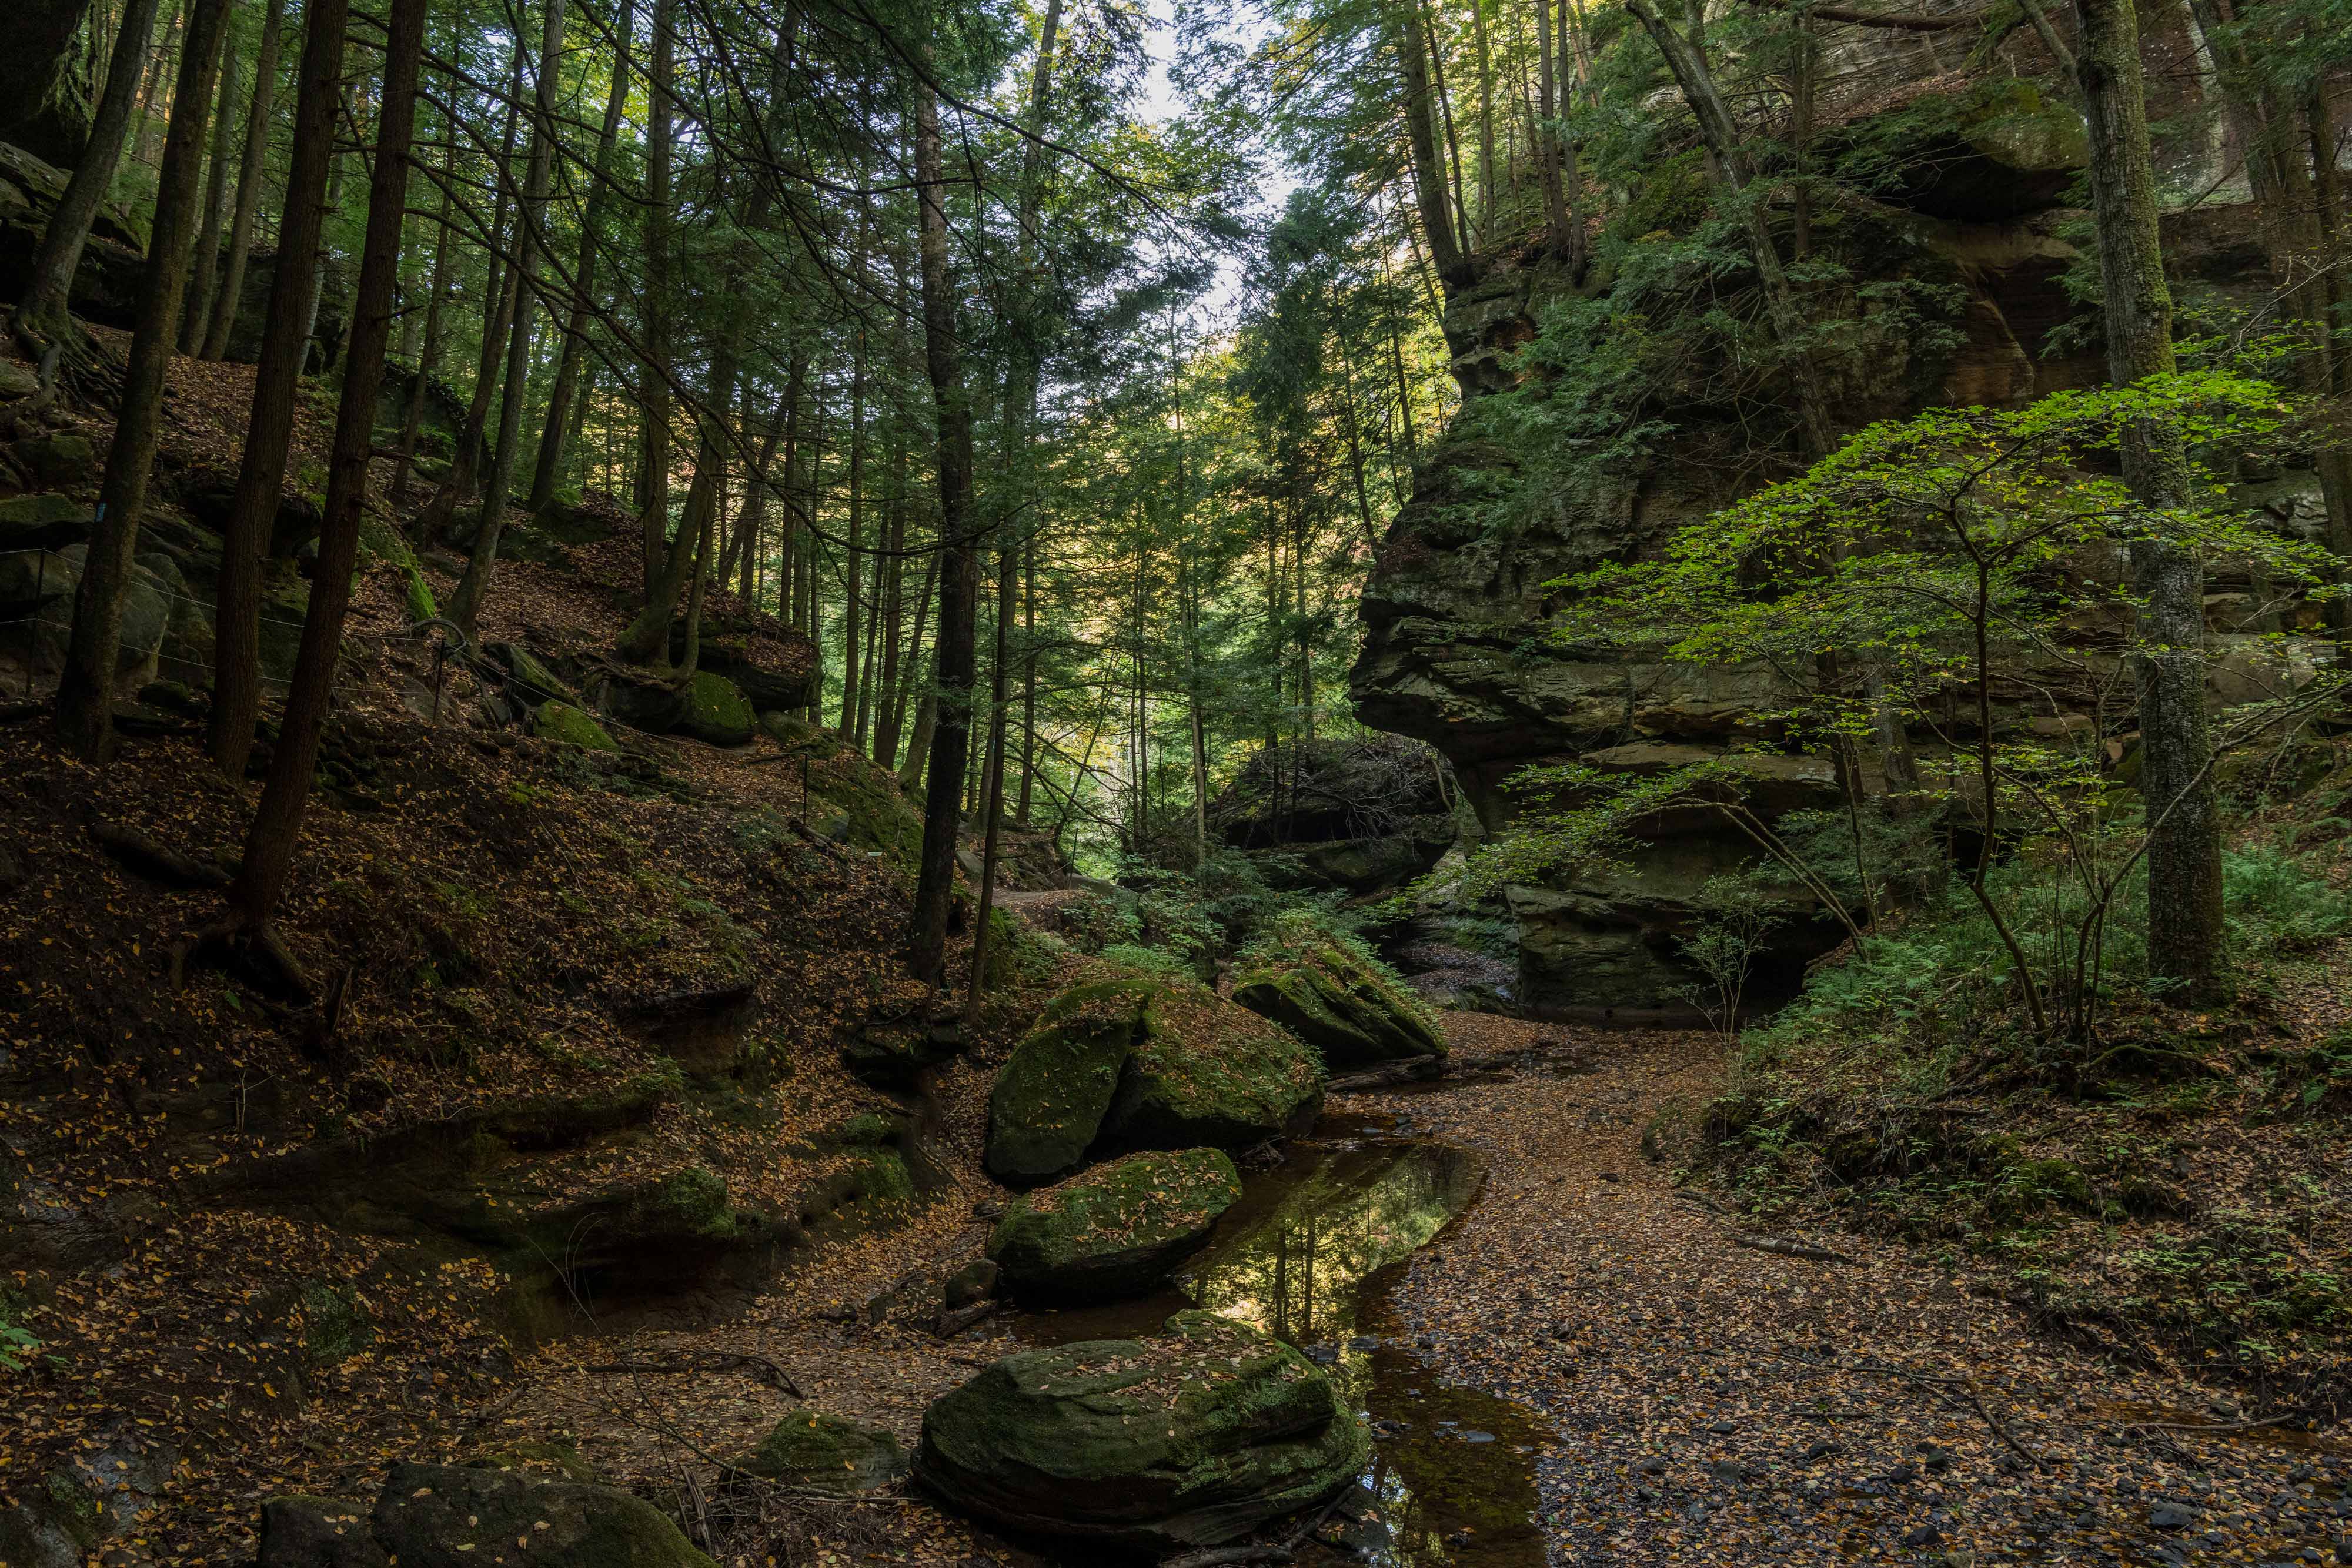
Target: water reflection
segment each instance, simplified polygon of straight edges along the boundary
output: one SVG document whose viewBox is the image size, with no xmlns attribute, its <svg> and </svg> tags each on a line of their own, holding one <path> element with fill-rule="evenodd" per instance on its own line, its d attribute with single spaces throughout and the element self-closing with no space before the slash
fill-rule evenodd
<svg viewBox="0 0 2352 1568">
<path fill-rule="evenodd" d="M 1535 1456 L 1548 1435 L 1527 1410 L 1475 1390 L 1448 1385 L 1401 1341 L 1405 1330 L 1388 1307 L 1386 1287 L 1402 1262 L 1466 1207 L 1485 1175 L 1476 1155 L 1444 1144 L 1387 1136 L 1380 1126 L 1326 1121 L 1319 1140 L 1294 1145 L 1284 1166 L 1246 1181 L 1244 1198 L 1226 1213 L 1210 1247 L 1189 1262 L 1169 1291 L 1146 1301 L 1016 1315 L 1007 1326 L 1031 1343 L 1151 1334 L 1170 1312 L 1193 1304 L 1249 1322 L 1299 1347 L 1323 1364 L 1374 1428 L 1374 1458 L 1364 1482 L 1380 1502 L 1378 1518 L 1346 1529 L 1355 1557 L 1391 1568 L 1538 1568 L 1545 1559 L 1536 1525 Z"/>
</svg>

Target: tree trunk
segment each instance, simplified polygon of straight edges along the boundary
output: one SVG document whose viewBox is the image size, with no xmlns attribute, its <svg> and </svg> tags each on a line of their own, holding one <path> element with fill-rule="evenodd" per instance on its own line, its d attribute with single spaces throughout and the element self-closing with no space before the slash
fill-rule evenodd
<svg viewBox="0 0 2352 1568">
<path fill-rule="evenodd" d="M 85 150 L 45 228 L 14 317 L 14 329 L 27 357 L 38 363 L 52 344 L 79 348 L 86 340 L 68 311 L 71 284 L 93 222 L 110 189 L 126 141 L 131 110 L 149 55 L 159 0 L 126 0 L 106 81 Z"/>
<path fill-rule="evenodd" d="M 935 93 L 927 74 L 916 84 L 915 170 L 920 214 L 920 272 L 927 369 L 937 409 L 938 469 L 941 534 L 936 715 L 931 738 L 919 867 L 908 940 L 908 967 L 916 978 L 939 986 L 944 979 L 948 925 L 954 891 L 961 797 L 971 739 L 976 599 L 971 416 L 961 369 L 954 302 L 949 273 L 941 133 Z"/>
<path fill-rule="evenodd" d="M 668 478 L 671 409 L 667 377 L 670 367 L 668 314 L 671 182 L 675 0 L 654 0 L 649 73 L 643 242 L 645 251 L 641 335 L 644 347 L 638 401 L 644 412 L 644 465 L 640 483 L 640 525 L 646 587 L 650 597 L 662 576 L 668 529 Z"/>
<path fill-rule="evenodd" d="M 593 167 L 592 184 L 583 209 L 581 241 L 573 276 L 573 299 L 566 319 L 528 506 L 534 514 L 547 508 L 557 488 L 565 443 L 562 422 L 577 384 L 584 354 L 586 328 L 596 308 L 594 285 L 601 227 L 614 180 L 614 155 L 631 76 L 628 51 L 634 26 L 634 0 L 621 0 L 614 33 L 619 43 Z"/>
<path fill-rule="evenodd" d="M 446 528 L 459 500 L 477 491 L 489 407 L 498 387 L 500 351 L 506 344 L 514 302 L 514 268 L 503 269 L 496 249 L 486 255 L 484 298 L 488 301 L 474 384 L 451 467 L 420 515 L 417 528 L 419 546 L 435 544 Z M 515 39 L 509 72 L 510 86 L 495 177 L 498 194 L 488 238 L 495 246 L 505 231 L 516 140 L 519 129 L 523 61 L 522 39 Z"/>
<path fill-rule="evenodd" d="M 275 102 L 278 50 L 286 0 L 268 0 L 245 129 L 244 144 L 222 277 L 216 290 L 199 357 L 215 362 L 225 357 L 236 316 L 265 179 L 271 116 Z"/>
<path fill-rule="evenodd" d="M 1428 62 L 1428 44 L 1417 0 L 1389 0 L 1397 26 L 1396 47 L 1404 93 L 1403 108 L 1413 174 L 1412 183 L 1431 259 L 1448 292 L 1468 281 L 1466 267 L 1449 207 L 1445 178 L 1439 166 Z"/>
<path fill-rule="evenodd" d="M 470 641 L 483 595 L 495 570 L 498 549 L 518 463 L 521 412 L 527 398 L 531 334 L 536 299 L 535 270 L 557 137 L 556 98 L 563 40 L 564 0 L 546 0 L 532 111 L 532 133 L 510 267 L 514 301 L 507 354 L 506 385 L 496 447 L 467 567 L 452 597 L 447 616 Z"/>
<path fill-rule="evenodd" d="M 215 632 L 215 691 L 208 724 L 208 752 L 229 779 L 244 777 L 259 708 L 259 571 L 280 506 L 312 294 L 317 287 L 323 197 L 341 72 L 349 0 L 308 0 L 287 191 L 243 455 L 224 534 Z"/>
<path fill-rule="evenodd" d="M 384 74 L 365 234 L 353 303 L 355 323 L 337 417 L 316 571 L 279 737 L 228 901 L 239 922 L 250 931 L 266 926 L 278 906 L 292 865 L 334 683 L 373 449 L 376 408 L 394 311 L 426 0 L 392 0 L 387 24 Z"/>
<path fill-rule="evenodd" d="M 180 353 L 192 358 L 199 354 L 213 307 L 213 297 L 220 273 L 220 254 L 228 200 L 227 170 L 231 156 L 240 58 L 230 38 L 223 50 L 208 172 L 180 335 Z"/>
<path fill-rule="evenodd" d="M 156 204 L 118 420 L 102 481 L 99 513 L 89 538 L 58 701 L 58 730 L 66 749 L 84 762 L 101 763 L 111 750 L 113 700 L 121 624 L 163 416 L 165 385 L 184 295 L 191 244 L 197 222 L 204 131 L 213 96 L 228 0 L 194 0 L 158 182 Z"/>
<path fill-rule="evenodd" d="M 2129 543 L 2134 591 L 2143 600 L 2135 659 L 2143 751 L 2141 791 L 2150 823 L 2147 888 L 2149 973 L 2179 982 L 2189 1001 L 2207 999 L 2216 991 L 2224 936 L 2219 832 L 2204 699 L 2203 570 L 2195 552 L 2168 539 L 2149 538 Z M 2075 0 L 2080 46 L 2079 74 L 2089 135 L 2090 172 L 2102 282 L 2109 375 L 2123 387 L 2172 371 L 2171 303 L 2163 267 L 2136 17 L 2129 0 Z M 2126 483 L 2150 509 L 2189 504 L 2193 488 L 2180 432 L 2168 422 L 2150 418 L 2126 428 L 2122 454 Z"/>
<path fill-rule="evenodd" d="M 440 358 L 442 306 L 446 287 L 450 203 L 449 190 L 445 183 L 436 229 L 421 352 L 415 366 L 415 375 L 398 446 L 395 473 L 387 496 L 394 507 L 404 504 L 407 497 L 423 415 Z"/>
<path fill-rule="evenodd" d="M 1778 256 L 1765 206 L 1760 201 L 1742 199 L 1737 204 L 1744 208 L 1749 244 L 1774 335 L 1788 359 L 1797 392 L 1799 436 L 1809 462 L 1826 456 L 1835 444 L 1825 393 L 1810 355 L 1802 348 L 1807 327 Z M 1647 0 L 1626 0 L 1626 7 L 1650 33 L 1697 120 L 1703 138 L 1715 159 L 1723 184 L 1737 199 L 1743 196 L 1753 177 L 1744 141 L 1722 100 L 1700 49 L 1664 21 Z"/>
</svg>

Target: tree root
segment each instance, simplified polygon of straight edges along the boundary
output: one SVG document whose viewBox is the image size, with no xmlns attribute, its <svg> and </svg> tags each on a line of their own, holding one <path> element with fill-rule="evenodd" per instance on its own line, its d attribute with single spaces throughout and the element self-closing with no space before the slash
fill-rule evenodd
<svg viewBox="0 0 2352 1568">
<path fill-rule="evenodd" d="M 316 988 L 301 965 L 283 945 L 272 925 L 253 926 L 234 918 L 203 929 L 173 946 L 168 953 L 167 974 L 172 990 L 184 988 L 188 966 L 193 962 L 213 966 L 247 981 L 264 992 L 308 1008 L 317 999 Z"/>
<path fill-rule="evenodd" d="M 63 308 L 28 308 L 20 306 L 11 320 L 18 348 L 36 364 L 40 386 L 29 408 L 19 409 L 20 415 L 39 414 L 67 395 L 84 406 L 103 410 L 120 406 L 124 367 Z"/>
</svg>

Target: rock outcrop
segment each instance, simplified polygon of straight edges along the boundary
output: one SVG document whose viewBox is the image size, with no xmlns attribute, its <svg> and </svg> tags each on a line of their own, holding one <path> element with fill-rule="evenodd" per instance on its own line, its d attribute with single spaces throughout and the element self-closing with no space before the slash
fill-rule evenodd
<svg viewBox="0 0 2352 1568">
<path fill-rule="evenodd" d="M 615 1488 L 541 1479 L 520 1471 L 402 1463 L 393 1467 L 372 1509 L 337 1499 L 293 1496 L 272 1499 L 262 1508 L 260 1568 L 467 1568 L 508 1559 L 562 1568 L 712 1568 L 709 1559 L 691 1545 L 671 1520 L 645 1500 Z"/>
<path fill-rule="evenodd" d="M 1444 1055 L 1445 1039 L 1426 1006 L 1353 951 L 1308 921 L 1293 920 L 1247 952 L 1233 980 L 1234 1001 L 1291 1031 L 1319 1051 L 1326 1066 L 1335 1070 L 1370 1067 L 1399 1061 Z"/>
<path fill-rule="evenodd" d="M 1250 854 L 1272 884 L 1290 888 L 1335 888 L 1360 896 L 1398 886 L 1433 867 L 1456 840 L 1456 825 L 1443 758 L 1422 745 L 1391 737 L 1360 741 L 1325 738 L 1255 751 L 1211 808 L 1212 823 L 1228 846 Z"/>
<path fill-rule="evenodd" d="M 916 1462 L 917 1477 L 951 1507 L 1014 1531 L 1083 1541 L 1094 1548 L 1163 1552 L 1216 1545 L 1323 1500 L 1354 1479 L 1368 1457 L 1369 1439 L 1324 1373 L 1294 1349 L 1244 1324 L 1209 1312 L 1187 1312 L 1168 1319 L 1164 1337 L 1140 1341 L 1098 1341 L 1027 1351 L 1003 1358 L 929 1406 Z"/>
<path fill-rule="evenodd" d="M 1643 310 L 1697 312 L 1649 247 L 1680 243 L 1706 207 L 1694 168 L 1686 190 L 1663 170 L 1622 225 L 1631 239 L 1601 253 L 1581 278 L 1546 258 L 1494 258 L 1448 301 L 1444 324 L 1465 402 L 1443 441 L 1423 457 L 1412 498 L 1384 538 L 1360 604 L 1367 633 L 1349 688 L 1362 721 L 1435 746 L 1487 833 L 1547 803 L 1512 791 L 1510 779 L 1528 765 L 1581 762 L 1608 772 L 1650 774 L 1691 759 L 1748 747 L 1766 814 L 1843 807 L 1843 793 L 1826 761 L 1793 754 L 1778 716 L 1800 694 L 1769 668 L 1697 665 L 1566 644 L 1550 636 L 1567 605 L 1558 583 L 1606 564 L 1654 557 L 1676 528 L 1790 471 L 1756 463 L 1759 444 L 1726 366 L 1668 356 L 1627 366 L 1623 420 L 1653 424 L 1637 450 L 1530 474 L 1549 455 L 1489 433 L 1486 401 L 1538 374 L 1514 357 L 1545 321 L 1635 288 Z M 1941 404 L 2008 404 L 2103 379 L 2095 318 L 2068 298 L 2061 276 L 2083 260 L 2073 239 L 2083 215 L 2061 207 L 2084 155 L 2076 111 L 2012 80 L 1948 92 L 1923 62 L 1906 100 L 1825 133 L 1832 160 L 1865 143 L 1900 170 L 1813 234 L 1820 259 L 1845 269 L 1829 381 L 1835 423 L 1847 429 Z M 1707 879 L 1753 864 L 1753 844 L 1716 813 L 1693 810 L 1646 824 L 1643 846 L 1609 873 L 1574 873 L 1507 893 L 1520 935 L 1520 1003 L 1538 1012 L 1671 1007 L 1695 977 L 1679 957 Z M 2208 208 L 2167 218 L 2167 260 L 2225 293 L 2261 283 L 2260 254 L 2231 233 L 2254 225 L 2249 210 Z M 2083 673 L 2019 669 L 1996 721 L 2019 731 L 2084 719 L 2050 705 L 2092 706 Z M 2241 701 L 2263 653 L 2228 612 L 2235 585 L 2217 578 L 2211 602 L 2221 646 L 2215 696 Z M 1797 918 L 1778 927 L 1756 988 L 1769 995 L 1841 935 L 1833 920 Z M 2317 511 L 2297 494 L 2282 526 L 2315 530 Z M 1923 726 L 1913 743 L 1927 757 L 1940 744 Z"/>
</svg>

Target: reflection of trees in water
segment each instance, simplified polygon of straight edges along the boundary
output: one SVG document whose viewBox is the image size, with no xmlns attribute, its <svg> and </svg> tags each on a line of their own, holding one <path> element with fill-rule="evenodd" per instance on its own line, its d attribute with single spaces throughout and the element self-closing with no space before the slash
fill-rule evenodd
<svg viewBox="0 0 2352 1568">
<path fill-rule="evenodd" d="M 1466 1204 L 1477 1183 L 1477 1167 L 1464 1151 L 1434 1144 L 1326 1152 L 1297 1163 L 1270 1206 L 1231 1228 L 1194 1265 L 1185 1283 L 1186 1294 L 1209 1309 L 1252 1323 L 1294 1344 L 1342 1343 L 1354 1331 L 1361 1281 L 1422 1247 Z M 1369 1358 L 1345 1350 L 1332 1370 L 1350 1399 L 1360 1403 L 1370 1378 Z"/>
</svg>

